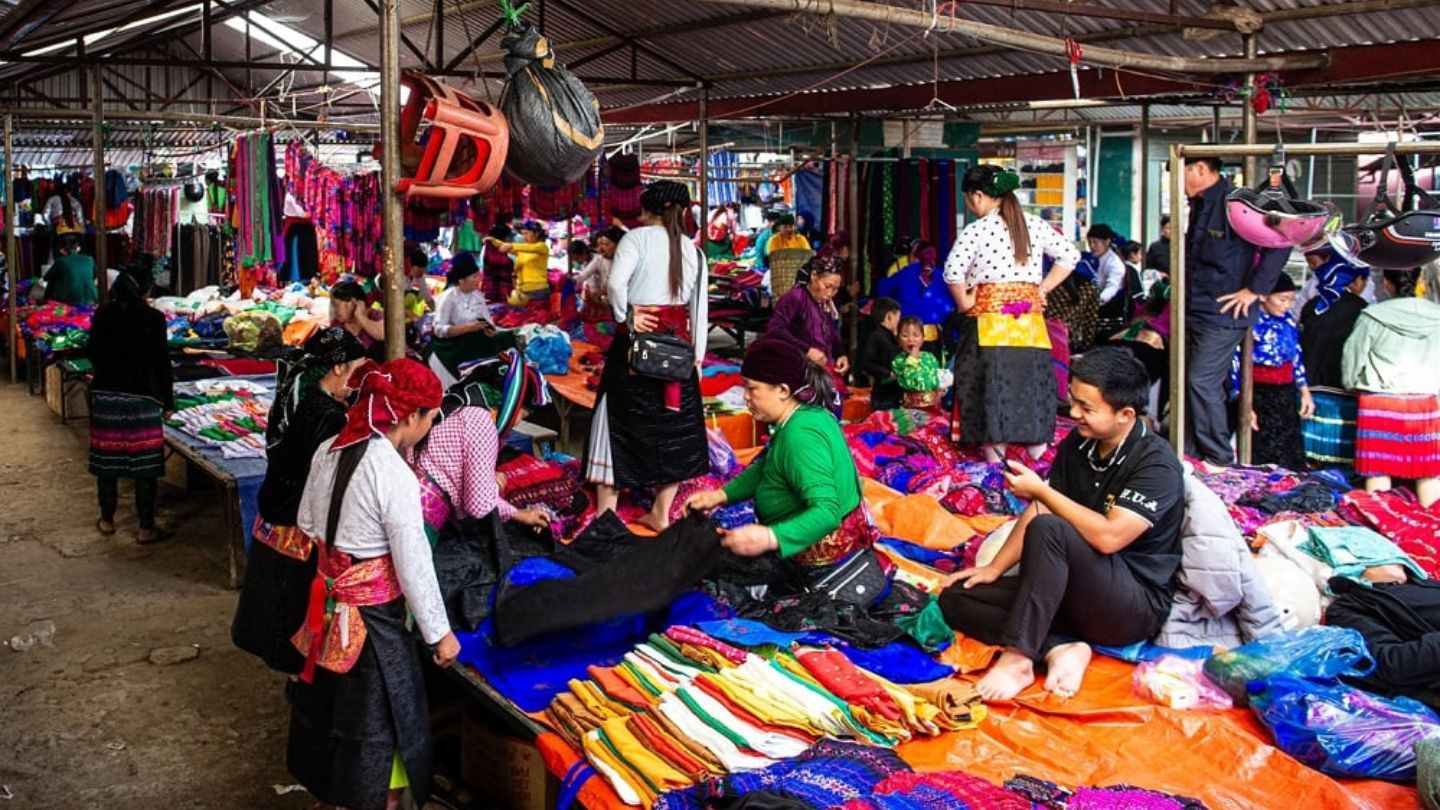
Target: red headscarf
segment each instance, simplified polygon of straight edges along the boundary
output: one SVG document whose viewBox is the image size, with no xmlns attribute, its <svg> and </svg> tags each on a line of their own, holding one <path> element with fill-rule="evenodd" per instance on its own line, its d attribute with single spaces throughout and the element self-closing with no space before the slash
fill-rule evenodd
<svg viewBox="0 0 1440 810">
<path fill-rule="evenodd" d="M 434 409 L 441 405 L 443 390 L 436 376 L 425 366 L 413 360 L 402 358 L 379 365 L 368 362 L 352 376 L 352 386 L 358 389 L 356 402 L 347 412 L 347 422 L 331 447 L 332 453 L 367 439 L 373 435 L 385 435 L 393 427 L 420 409 Z"/>
</svg>

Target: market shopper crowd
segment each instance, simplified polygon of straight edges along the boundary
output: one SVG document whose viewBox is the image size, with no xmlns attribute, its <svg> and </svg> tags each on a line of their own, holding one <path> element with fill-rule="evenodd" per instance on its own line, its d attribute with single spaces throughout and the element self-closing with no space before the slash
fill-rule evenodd
<svg viewBox="0 0 1440 810">
<path fill-rule="evenodd" d="M 605 229 L 568 252 L 584 318 L 614 324 L 580 471 L 594 491 L 595 518 L 644 502 L 634 523 L 664 538 L 686 530 L 676 514 L 710 515 L 749 502 L 750 520 L 713 533 L 718 557 L 773 569 L 767 585 L 784 594 L 826 593 L 864 612 L 876 602 L 833 583 L 890 578 L 860 472 L 838 414 L 847 385 L 870 386 L 872 408 L 947 422 L 949 445 L 974 447 L 1024 507 L 988 560 L 966 565 L 935 584 L 936 609 L 947 627 L 1003 650 L 976 688 L 985 701 L 1011 700 L 1035 683 L 1060 698 L 1079 693 L 1095 647 L 1124 647 L 1153 640 L 1173 615 L 1185 549 L 1182 532 L 1192 481 L 1163 435 L 1170 330 L 1168 224 L 1147 252 L 1102 223 L 1088 229 L 1088 252 L 1018 203 L 1016 174 L 985 164 L 965 172 L 960 188 L 970 221 L 943 258 L 930 243 L 897 244 L 893 270 L 862 297 L 845 239 L 807 237 L 789 212 L 770 212 L 753 246 L 757 269 L 809 251 L 790 289 L 774 288 L 769 323 L 739 364 L 744 403 L 768 440 L 744 471 L 712 488 L 685 489 L 713 466 L 701 389 L 709 328 L 710 261 L 731 255 L 739 208 L 717 207 L 700 233 L 686 229 L 692 200 L 682 184 L 660 180 L 644 188 L 638 227 Z M 523 341 L 497 323 L 500 306 L 546 306 L 554 288 L 544 225 L 529 220 L 516 235 L 500 221 L 477 248 L 448 258 L 444 291 L 432 296 L 422 249 L 406 282 L 433 316 L 433 335 L 420 357 L 377 364 L 387 335 L 364 286 L 345 280 L 330 287 L 330 323 L 283 360 L 265 438 L 268 466 L 233 632 L 235 643 L 283 674 L 292 716 L 287 766 L 321 802 L 352 808 L 394 807 L 407 787 L 421 801 L 430 790 L 432 755 L 420 638 L 434 663 L 445 667 L 461 655 L 445 572 L 436 567 L 456 534 L 485 548 L 555 545 L 556 515 L 548 505 L 516 505 L 502 496 L 501 445 L 524 401 Z M 1415 295 L 1420 269 L 1385 271 L 1383 301 L 1365 303 L 1369 273 L 1323 245 L 1305 253 L 1316 283 L 1300 286 L 1284 269 L 1289 250 L 1258 248 L 1226 223 L 1227 182 L 1217 161 L 1202 159 L 1186 165 L 1187 356 L 1185 456 L 1231 466 L 1237 430 L 1256 430 L 1255 461 L 1296 471 L 1348 463 L 1374 493 L 1408 481 L 1426 509 L 1440 499 L 1440 378 L 1429 368 L 1440 354 L 1440 306 Z M 145 303 L 151 280 L 138 268 L 125 269 L 94 318 L 91 469 L 98 479 L 101 533 L 114 533 L 118 478 L 134 478 L 140 543 L 162 537 L 153 517 L 163 415 L 174 407 L 163 317 Z M 50 285 L 56 300 L 86 304 L 85 269 L 64 246 Z M 636 364 L 636 345 L 670 347 L 686 360 L 679 373 L 664 377 Z M 1253 334 L 1254 412 L 1238 413 L 1240 353 L 1246 333 Z M 849 306 L 866 312 L 863 340 L 840 317 Z M 1075 426 L 1057 437 L 1060 415 Z"/>
</svg>

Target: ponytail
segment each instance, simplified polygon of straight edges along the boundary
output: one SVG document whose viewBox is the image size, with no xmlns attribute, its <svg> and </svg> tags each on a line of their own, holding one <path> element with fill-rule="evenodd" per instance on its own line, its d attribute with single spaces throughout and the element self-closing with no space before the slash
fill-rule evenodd
<svg viewBox="0 0 1440 810">
<path fill-rule="evenodd" d="M 833 411 L 839 406 L 840 400 L 832 377 L 826 367 L 812 363 L 807 363 L 807 378 L 806 385 L 801 389 L 793 393 L 801 402 L 826 408 Z"/>
<path fill-rule="evenodd" d="M 672 298 L 678 298 L 683 285 L 683 261 L 682 246 L 687 241 L 684 231 L 684 220 L 688 207 L 672 203 L 667 205 L 662 216 L 663 226 L 669 238 L 669 285 Z"/>
<path fill-rule="evenodd" d="M 62 190 L 60 194 L 62 205 L 62 220 L 67 228 L 75 228 L 79 226 L 75 218 L 74 209 L 72 202 L 72 198 L 67 190 Z"/>
<path fill-rule="evenodd" d="M 1384 270 L 1383 275 L 1395 288 L 1395 298 L 1408 298 L 1415 297 L 1419 277 L 1422 272 L 1418 269 L 1409 269 L 1407 270 Z"/>
<path fill-rule="evenodd" d="M 999 212 L 1013 244 L 1015 262 L 1019 267 L 1028 264 L 1031 253 L 1031 244 L 1029 230 L 1023 211 L 1014 193 L 1008 192 L 1000 196 L 1000 205 Z"/>
</svg>

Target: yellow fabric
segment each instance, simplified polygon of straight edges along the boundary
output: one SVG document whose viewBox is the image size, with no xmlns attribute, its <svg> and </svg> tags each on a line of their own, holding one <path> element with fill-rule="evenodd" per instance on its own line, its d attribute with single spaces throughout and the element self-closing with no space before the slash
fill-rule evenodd
<svg viewBox="0 0 1440 810">
<path fill-rule="evenodd" d="M 794 730 L 816 739 L 823 734 L 823 730 L 817 729 L 804 712 L 761 694 L 752 687 L 738 684 L 734 682 L 708 675 L 702 675 L 698 680 L 711 686 L 725 694 L 731 701 L 744 708 L 757 718 L 770 725 Z"/>
<path fill-rule="evenodd" d="M 398 790 L 408 788 L 410 783 L 404 764 L 397 751 L 394 755 L 392 761 L 392 770 L 388 787 L 392 790 Z"/>
<path fill-rule="evenodd" d="M 1033 312 L 1016 316 L 1001 314 L 982 314 L 977 317 L 979 335 L 978 342 L 981 347 L 1004 347 L 1029 348 L 1049 350 L 1051 346 L 1045 322 L 1042 315 Z"/>
<path fill-rule="evenodd" d="M 704 664 L 718 670 L 724 670 L 736 666 L 729 659 L 712 649 L 689 643 L 682 643 L 678 645 L 681 652 L 689 659 L 698 663 Z"/>
<path fill-rule="evenodd" d="M 515 269 L 515 289 L 527 293 L 548 291 L 549 287 L 548 277 L 549 247 L 546 242 L 542 241 L 533 244 L 521 242 L 512 244 L 514 251 L 513 257 Z"/>
<path fill-rule="evenodd" d="M 592 760 L 607 767 L 617 778 L 622 779 L 632 792 L 640 798 L 641 806 L 649 810 L 659 795 L 607 748 L 596 732 L 590 732 L 585 737 L 583 743 L 584 754 Z"/>
<path fill-rule="evenodd" d="M 630 770 L 642 776 L 648 787 L 652 784 L 662 792 L 689 787 L 694 784 L 693 779 L 675 768 L 664 759 L 651 752 L 646 744 L 636 737 L 629 727 L 625 719 L 616 719 L 603 724 L 602 731 L 619 753 L 622 763 Z"/>
<path fill-rule="evenodd" d="M 629 710 L 613 702 L 589 681 L 571 680 L 568 684 L 571 690 L 591 714 L 603 720 L 626 716 L 630 714 Z"/>
<path fill-rule="evenodd" d="M 780 250 L 789 249 L 798 249 L 811 250 L 811 245 L 806 238 L 797 233 L 785 234 L 776 233 L 768 242 L 766 248 L 766 256 L 771 255 Z"/>
</svg>

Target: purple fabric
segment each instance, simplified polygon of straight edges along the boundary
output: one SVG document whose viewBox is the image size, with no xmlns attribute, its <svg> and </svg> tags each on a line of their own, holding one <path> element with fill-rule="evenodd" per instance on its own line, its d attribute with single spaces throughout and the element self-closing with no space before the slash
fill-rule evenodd
<svg viewBox="0 0 1440 810">
<path fill-rule="evenodd" d="M 774 312 L 765 336 L 781 339 L 806 351 L 812 348 L 820 349 L 831 362 L 845 354 L 840 338 L 837 321 L 813 299 L 805 287 L 798 287 L 781 296 L 775 303 Z"/>
</svg>

